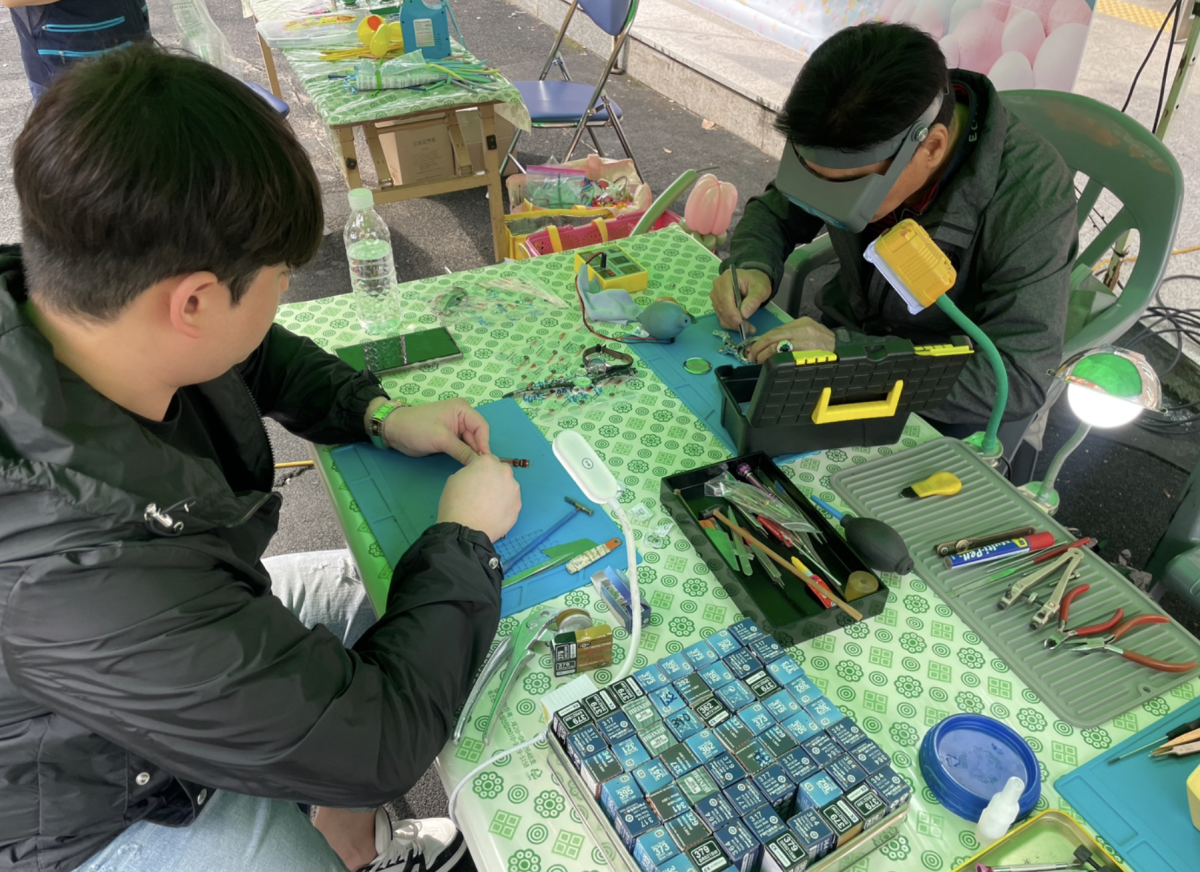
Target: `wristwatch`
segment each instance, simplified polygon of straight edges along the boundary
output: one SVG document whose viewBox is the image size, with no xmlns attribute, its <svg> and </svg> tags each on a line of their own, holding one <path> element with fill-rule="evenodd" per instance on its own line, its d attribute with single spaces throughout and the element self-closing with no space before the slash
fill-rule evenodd
<svg viewBox="0 0 1200 872">
<path fill-rule="evenodd" d="M 593 382 L 625 375 L 631 373 L 634 369 L 632 356 L 609 348 L 602 343 L 582 351 L 583 366 L 587 375 Z M 617 362 L 611 364 L 608 359 Z"/>
<path fill-rule="evenodd" d="M 383 433 L 384 419 L 397 408 L 407 407 L 407 404 L 397 400 L 389 400 L 382 404 L 372 413 L 369 423 L 368 435 L 373 445 L 378 448 L 383 449 L 388 448 Z"/>
</svg>

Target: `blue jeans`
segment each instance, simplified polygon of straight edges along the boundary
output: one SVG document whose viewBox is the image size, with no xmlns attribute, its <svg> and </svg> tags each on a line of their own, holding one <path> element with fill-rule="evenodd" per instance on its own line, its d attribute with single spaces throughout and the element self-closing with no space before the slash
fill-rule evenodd
<svg viewBox="0 0 1200 872">
<path fill-rule="evenodd" d="M 264 872 L 347 872 L 344 865 L 295 802 L 250 797 L 226 791 L 216 791 L 191 827 L 174 828 L 139 821 L 80 867 L 81 872 L 205 872 L 229 870 Z M 280 556 L 263 561 L 272 577 L 272 592 L 308 626 L 323 624 L 349 647 L 376 619 L 348 551 L 324 551 Z"/>
</svg>

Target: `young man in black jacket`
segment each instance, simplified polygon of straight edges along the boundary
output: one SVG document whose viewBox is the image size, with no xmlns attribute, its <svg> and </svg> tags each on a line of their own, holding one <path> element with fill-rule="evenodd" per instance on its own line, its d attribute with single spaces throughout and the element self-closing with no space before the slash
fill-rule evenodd
<svg viewBox="0 0 1200 872">
<path fill-rule="evenodd" d="M 815 296 L 819 320 L 803 316 L 758 338 L 749 351 L 755 361 L 770 356 L 783 339 L 800 349 L 834 350 L 836 331 L 936 343 L 962 331 L 935 306 L 914 315 L 863 253 L 870 242 L 900 220 L 910 217 L 925 228 L 954 264 L 958 279 L 948 296 L 995 342 L 1007 369 L 1010 391 L 1004 421 L 1021 421 L 1040 409 L 1062 355 L 1071 269 L 1077 250 L 1076 203 L 1072 175 L 1053 146 L 1008 111 L 986 75 L 948 69 L 938 44 L 925 33 L 907 25 L 870 23 L 842 30 L 823 43 L 805 64 L 776 123 L 787 142 L 777 181 L 748 203 L 730 242 L 730 254 L 713 286 L 711 300 L 723 326 L 734 328 L 772 296 L 782 279 L 785 257 L 826 228 L 841 269 Z M 925 416 L 950 435 L 966 436 L 983 427 L 997 395 L 992 370 L 981 353 L 971 359 L 940 407 Z M 735 266 L 743 299 L 740 312 L 734 301 L 729 266 Z"/>
<path fill-rule="evenodd" d="M 377 381 L 272 323 L 291 268 L 308 262 L 320 243 L 323 223 L 318 179 L 286 123 L 241 83 L 202 62 L 135 45 L 65 72 L 34 109 L 12 153 L 25 242 L 0 254 L 0 870 L 241 870 L 446 869 L 464 855 L 462 838 L 447 821 L 407 821 L 395 829 L 375 807 L 406 792 L 438 754 L 498 627 L 501 568 L 492 544 L 514 524 L 521 500 L 510 469 L 488 454 L 488 425 L 462 400 L 382 412 L 385 441 L 408 455 L 448 452 L 465 464 L 446 484 L 436 522 L 408 551 L 395 571 L 385 612 L 363 633 L 366 603 L 343 559 L 291 560 L 292 578 L 276 586 L 261 559 L 280 511 L 262 414 L 317 442 L 362 441 L 386 398 Z M 324 625 L 306 627 L 279 598 Z M 312 827 L 297 802 L 322 806 Z"/>
</svg>

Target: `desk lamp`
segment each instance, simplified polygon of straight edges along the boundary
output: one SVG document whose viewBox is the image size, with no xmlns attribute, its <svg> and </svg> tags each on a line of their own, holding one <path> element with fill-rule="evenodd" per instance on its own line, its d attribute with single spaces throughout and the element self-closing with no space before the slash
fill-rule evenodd
<svg viewBox="0 0 1200 872">
<path fill-rule="evenodd" d="M 1083 442 L 1092 427 L 1111 429 L 1130 423 L 1146 409 L 1157 411 L 1161 408 L 1161 386 L 1157 374 L 1144 357 L 1138 353 L 1109 346 L 1101 346 L 1075 355 L 1062 364 L 1055 374 L 1055 378 L 1067 382 L 1067 399 L 1072 411 L 1080 420 L 1080 426 L 1054 457 L 1042 482 L 1032 482 L 1019 489 L 1039 507 L 1053 516 L 1059 505 L 1059 495 L 1054 486 L 1057 477 L 1070 454 Z"/>
<path fill-rule="evenodd" d="M 911 219 L 905 219 L 881 235 L 868 246 L 863 257 L 874 264 L 904 300 L 910 314 L 917 314 L 932 305 L 937 305 L 983 352 L 992 367 L 996 384 L 997 396 L 985 430 L 968 437 L 964 442 L 978 453 L 983 460 L 994 465 L 1004 452 L 997 435 L 1008 397 L 1008 379 L 1002 358 L 989 337 L 948 298 L 947 293 L 955 284 L 956 272 L 945 253 L 936 245 L 924 228 Z"/>
</svg>

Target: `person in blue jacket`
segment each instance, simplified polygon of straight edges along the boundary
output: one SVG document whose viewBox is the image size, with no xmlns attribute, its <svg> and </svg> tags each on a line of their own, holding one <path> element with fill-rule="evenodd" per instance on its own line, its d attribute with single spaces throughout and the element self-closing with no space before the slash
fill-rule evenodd
<svg viewBox="0 0 1200 872">
<path fill-rule="evenodd" d="M 38 100 L 50 83 L 63 69 L 77 62 L 138 41 L 151 40 L 148 11 L 144 0 L 0 0 L 9 9 L 20 44 L 23 63 L 34 100 Z"/>
</svg>

